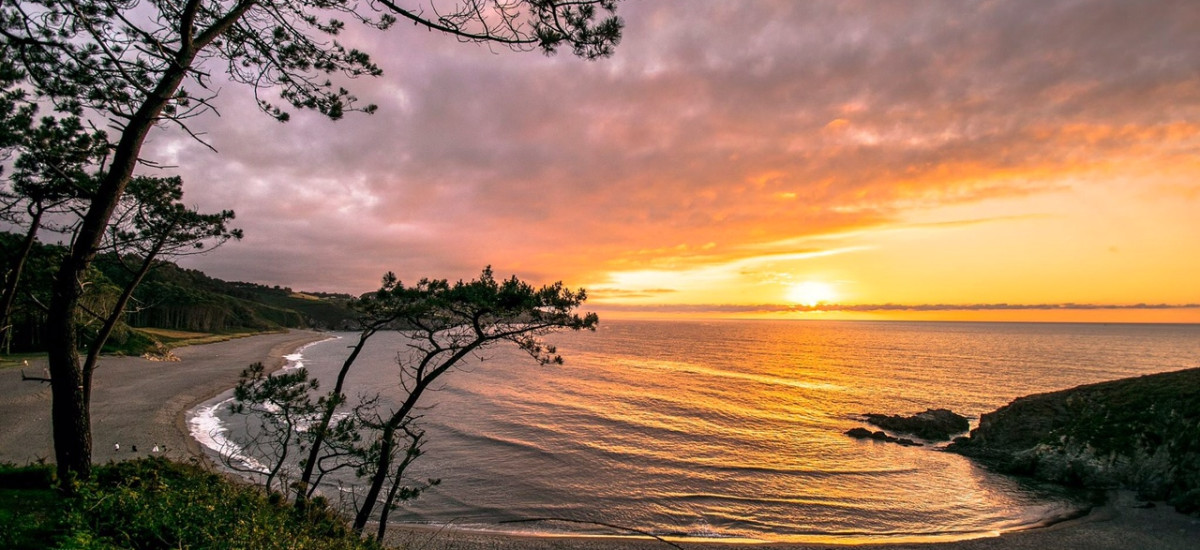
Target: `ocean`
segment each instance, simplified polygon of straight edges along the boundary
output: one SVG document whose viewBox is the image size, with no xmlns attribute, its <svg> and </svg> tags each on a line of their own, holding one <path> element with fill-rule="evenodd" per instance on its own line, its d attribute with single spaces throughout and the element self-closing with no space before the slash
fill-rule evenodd
<svg viewBox="0 0 1200 550">
<path fill-rule="evenodd" d="M 415 479 L 440 478 L 443 482 L 392 514 L 393 522 L 504 532 L 627 536 L 634 531 L 673 536 L 789 542 L 899 542 L 961 539 L 1038 526 L 1075 514 L 1086 504 L 1082 494 L 990 473 L 963 457 L 938 450 L 939 445 L 912 447 L 849 438 L 844 431 L 865 424 L 865 413 L 911 414 L 930 408 L 948 408 L 973 419 L 1020 396 L 1113 379 L 1200 366 L 1200 325 L 1167 325 L 693 320 L 685 321 L 604 321 L 596 332 L 551 334 L 566 364 L 541 366 L 515 349 L 495 348 L 444 377 L 436 392 L 425 395 L 420 425 L 428 433 L 423 455 L 410 470 Z M 395 355 L 404 344 L 402 335 L 377 334 L 351 374 L 348 395 L 397 396 Z M 193 433 L 210 448 L 234 449 L 244 420 L 228 414 L 227 393 L 192 412 Z M 332 332 L 331 339 L 307 347 L 291 358 L 328 385 L 358 335 Z M 519 522 L 539 517 L 573 520 Z"/>
</svg>

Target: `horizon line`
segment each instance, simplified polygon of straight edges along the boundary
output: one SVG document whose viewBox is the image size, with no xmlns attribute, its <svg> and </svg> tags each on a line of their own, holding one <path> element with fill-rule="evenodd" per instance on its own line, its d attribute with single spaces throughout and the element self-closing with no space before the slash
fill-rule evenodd
<svg viewBox="0 0 1200 550">
<path fill-rule="evenodd" d="M 1105 304 L 1065 302 L 1061 303 L 1017 304 L 1000 302 L 973 304 L 853 304 L 819 303 L 814 305 L 794 304 L 624 304 L 596 303 L 590 304 L 593 308 L 627 312 L 672 313 L 777 313 L 842 312 L 855 313 L 890 312 L 984 311 L 1087 311 L 1110 310 L 1175 310 L 1200 309 L 1200 303 L 1171 304 L 1167 303 Z"/>
</svg>

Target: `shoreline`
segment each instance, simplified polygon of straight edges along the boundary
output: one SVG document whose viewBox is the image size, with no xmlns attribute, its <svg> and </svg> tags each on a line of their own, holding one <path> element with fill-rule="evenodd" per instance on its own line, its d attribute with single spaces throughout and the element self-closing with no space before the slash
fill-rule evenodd
<svg viewBox="0 0 1200 550">
<path fill-rule="evenodd" d="M 793 550 L 838 547 L 896 550 L 975 550 L 1073 548 L 1107 550 L 1134 548 L 1192 549 L 1200 538 L 1200 518 L 1185 516 L 1160 503 L 1151 508 L 1140 507 L 1131 493 L 1113 493 L 1109 502 L 1077 517 L 993 536 L 937 542 L 837 540 L 833 537 L 807 542 L 769 542 L 740 539 L 667 538 L 670 543 L 638 535 L 531 534 L 474 530 L 434 525 L 392 524 L 385 542 L 434 550 L 502 550 L 515 549 L 642 550 L 669 548 L 675 545 L 684 548 L 788 549 Z M 93 411 L 93 460 L 97 463 L 148 456 L 153 445 L 162 444 L 162 456 L 181 461 L 197 461 L 220 471 L 203 446 L 189 434 L 187 412 L 233 387 L 245 365 L 261 360 L 271 373 L 286 365 L 285 357 L 312 343 L 329 338 L 327 333 L 294 330 L 284 333 L 262 334 L 216 343 L 187 346 L 174 350 L 180 362 L 155 362 L 136 357 L 105 357 L 96 373 Z M 19 369 L 0 370 L 0 423 L 7 427 L 0 434 L 0 461 L 21 464 L 54 459 L 49 427 L 49 388 L 47 384 L 20 381 Z M 37 372 L 41 365 L 33 362 L 29 368 Z M 123 449 L 118 451 L 111 446 L 119 441 Z M 131 447 L 141 445 L 136 453 Z"/>
<path fill-rule="evenodd" d="M 1087 520 L 1094 513 L 1112 514 L 1107 508 L 1121 502 L 1128 504 L 1143 504 L 1132 491 L 1114 490 L 1109 492 L 1106 499 L 1094 498 L 1091 504 L 1060 515 L 1044 517 L 1041 521 L 1024 524 L 1002 531 L 969 533 L 952 531 L 886 535 L 813 534 L 781 535 L 776 539 L 735 536 L 671 534 L 655 534 L 615 524 L 560 518 L 543 518 L 539 520 L 512 520 L 493 523 L 459 524 L 413 523 L 395 522 L 390 525 L 384 541 L 398 544 L 411 543 L 418 539 L 417 547 L 424 548 L 432 537 L 441 536 L 453 538 L 452 548 L 474 549 L 537 548 L 574 548 L 604 550 L 656 548 L 679 546 L 687 548 L 754 549 L 780 549 L 799 550 L 836 547 L 903 549 L 959 548 L 959 544 L 992 539 L 1009 539 L 1016 534 L 1057 528 L 1061 525 Z M 581 524 L 597 529 L 608 529 L 614 533 L 586 533 L 581 531 L 504 529 L 504 524 Z M 372 533 L 378 522 L 370 522 L 367 531 Z M 1200 528 L 1200 518 L 1192 518 L 1196 524 Z"/>
<path fill-rule="evenodd" d="M 184 437 L 188 453 L 202 462 L 207 467 L 215 471 L 226 473 L 210 456 L 210 451 L 193 435 L 189 425 L 190 415 L 195 409 L 203 404 L 216 398 L 233 388 L 229 386 L 187 404 L 176 418 L 176 428 Z M 314 332 L 312 338 L 299 341 L 289 341 L 278 343 L 268 351 L 266 357 L 262 362 L 265 368 L 265 373 L 270 374 L 278 371 L 284 368 L 288 362 L 287 356 L 299 353 L 305 348 L 316 343 L 336 338 L 325 334 Z"/>
</svg>

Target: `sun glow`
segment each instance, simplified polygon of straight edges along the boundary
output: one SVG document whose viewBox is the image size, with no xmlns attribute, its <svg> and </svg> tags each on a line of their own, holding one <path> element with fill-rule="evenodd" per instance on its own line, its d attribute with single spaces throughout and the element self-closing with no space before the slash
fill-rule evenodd
<svg viewBox="0 0 1200 550">
<path fill-rule="evenodd" d="M 816 281 L 805 281 L 792 285 L 788 290 L 786 296 L 787 300 L 805 306 L 812 307 L 824 303 L 829 303 L 835 301 L 837 297 L 836 291 L 830 284 Z"/>
</svg>

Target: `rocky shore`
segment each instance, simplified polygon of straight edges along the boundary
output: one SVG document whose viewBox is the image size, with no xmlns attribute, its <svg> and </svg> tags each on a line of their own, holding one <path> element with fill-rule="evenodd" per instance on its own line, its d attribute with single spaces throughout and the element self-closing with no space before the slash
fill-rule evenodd
<svg viewBox="0 0 1200 550">
<path fill-rule="evenodd" d="M 974 458 L 997 471 L 1081 487 L 1131 490 L 1144 500 L 1167 501 L 1182 513 L 1200 514 L 1200 368 L 1076 387 L 1066 390 L 1022 397 L 995 411 L 981 416 L 980 424 L 969 436 L 956 439 L 946 450 Z"/>
</svg>

